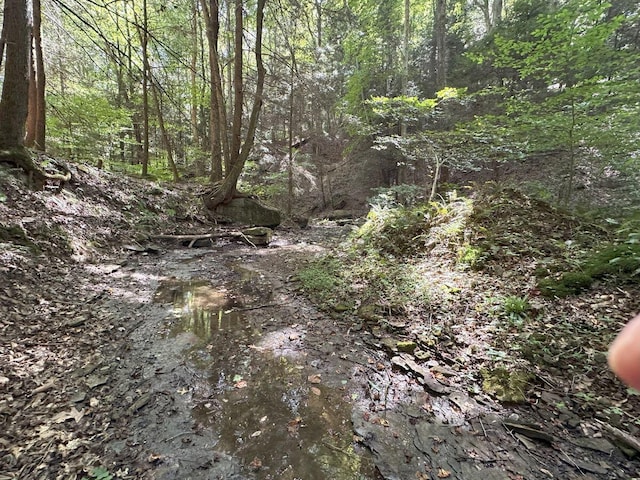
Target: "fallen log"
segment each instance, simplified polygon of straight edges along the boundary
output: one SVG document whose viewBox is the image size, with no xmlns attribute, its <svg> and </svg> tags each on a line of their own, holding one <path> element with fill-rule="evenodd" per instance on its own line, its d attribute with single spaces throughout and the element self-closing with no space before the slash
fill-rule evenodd
<svg viewBox="0 0 640 480">
<path fill-rule="evenodd" d="M 234 238 L 242 236 L 241 232 L 237 231 L 235 232 L 216 233 L 208 234 L 177 235 L 170 235 L 166 234 L 156 235 L 151 236 L 152 239 L 157 240 L 189 241 L 198 240 L 214 239 L 223 238 Z"/>
<path fill-rule="evenodd" d="M 208 246 L 213 246 L 213 241 L 217 239 L 225 238 L 241 240 L 255 247 L 259 245 L 268 245 L 272 237 L 272 230 L 262 227 L 255 228 L 249 228 L 242 231 L 236 230 L 205 234 L 169 235 L 165 234 L 150 236 L 154 240 L 165 240 L 178 242 L 190 248 Z"/>
</svg>

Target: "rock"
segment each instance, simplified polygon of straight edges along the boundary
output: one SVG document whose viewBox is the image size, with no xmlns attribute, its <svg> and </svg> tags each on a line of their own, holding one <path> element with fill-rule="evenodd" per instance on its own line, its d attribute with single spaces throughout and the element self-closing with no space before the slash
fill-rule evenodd
<svg viewBox="0 0 640 480">
<path fill-rule="evenodd" d="M 341 313 L 353 310 L 353 306 L 346 303 L 338 303 L 333 307 L 335 312 Z"/>
<path fill-rule="evenodd" d="M 396 346 L 398 351 L 408 353 L 412 353 L 417 348 L 417 344 L 415 342 L 411 341 L 398 341 Z"/>
<path fill-rule="evenodd" d="M 281 223 L 281 215 L 279 211 L 270 207 L 264 205 L 257 200 L 252 198 L 243 197 L 232 199 L 229 203 L 220 205 L 214 210 L 216 214 L 229 218 L 232 222 L 242 224 L 274 228 Z"/>
<path fill-rule="evenodd" d="M 261 246 L 267 245 L 271 242 L 273 235 L 273 230 L 267 227 L 253 227 L 246 229 L 242 230 L 242 233 L 246 239 L 254 245 Z"/>
<path fill-rule="evenodd" d="M 504 368 L 497 368 L 492 370 L 480 370 L 483 377 L 482 389 L 487 393 L 493 394 L 499 401 L 510 403 L 523 403 L 526 399 L 525 395 L 528 384 L 531 379 L 531 374 L 524 371 L 510 371 Z"/>
<path fill-rule="evenodd" d="M 615 446 L 608 440 L 604 438 L 594 438 L 583 437 L 579 438 L 571 439 L 570 442 L 575 445 L 584 448 L 601 452 L 607 455 L 611 455 L 614 450 L 615 450 Z"/>
</svg>

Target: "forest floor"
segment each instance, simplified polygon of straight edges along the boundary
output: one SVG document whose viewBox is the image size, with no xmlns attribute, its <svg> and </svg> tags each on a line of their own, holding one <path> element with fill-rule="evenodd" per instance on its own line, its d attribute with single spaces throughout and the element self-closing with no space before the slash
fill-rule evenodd
<svg viewBox="0 0 640 480">
<path fill-rule="evenodd" d="M 16 171 L 0 165 L 0 479 L 380 479 L 629 479 L 639 477 L 637 414 L 640 402 L 608 373 L 602 348 L 591 350 L 589 361 L 581 366 L 571 344 L 565 356 L 527 367 L 526 401 L 508 405 L 478 386 L 483 380 L 478 368 L 501 354 L 487 347 L 487 338 L 496 332 L 462 321 L 453 332 L 423 340 L 422 348 L 431 350 L 426 358 L 401 350 L 412 329 L 398 321 L 381 329 L 353 315 L 321 311 L 305 297 L 296 276 L 299 267 L 336 247 L 352 228 L 327 222 L 302 230 L 278 229 L 270 247 L 260 248 L 224 238 L 205 248 L 190 248 L 177 244 L 152 242 L 152 234 L 210 233 L 213 227 L 200 208 L 196 187 L 171 188 L 112 175 L 91 168 L 70 165 L 73 181 L 61 190 L 30 191 Z M 583 330 L 605 345 L 638 306 L 636 291 L 594 291 L 557 305 L 558 311 L 589 312 Z M 473 317 L 463 301 L 449 313 L 460 318 Z M 602 310 L 612 323 L 596 324 Z M 442 277 L 441 265 L 430 274 Z M 548 319 L 547 333 L 557 327 Z"/>
</svg>

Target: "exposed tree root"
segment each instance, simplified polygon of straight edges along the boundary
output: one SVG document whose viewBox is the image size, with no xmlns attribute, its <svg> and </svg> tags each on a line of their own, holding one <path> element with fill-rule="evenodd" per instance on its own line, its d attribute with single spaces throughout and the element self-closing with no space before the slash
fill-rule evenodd
<svg viewBox="0 0 640 480">
<path fill-rule="evenodd" d="M 30 184 L 39 190 L 45 185 L 47 181 L 57 181 L 62 184 L 71 180 L 71 172 L 64 166 L 65 173 L 48 173 L 35 161 L 28 149 L 24 148 L 17 148 L 8 150 L 0 150 L 0 162 L 13 164 L 22 169 L 29 177 Z"/>
</svg>

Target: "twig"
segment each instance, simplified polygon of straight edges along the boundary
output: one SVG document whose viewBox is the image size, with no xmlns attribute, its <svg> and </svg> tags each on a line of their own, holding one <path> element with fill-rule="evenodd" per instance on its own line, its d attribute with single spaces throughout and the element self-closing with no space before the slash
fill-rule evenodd
<svg viewBox="0 0 640 480">
<path fill-rule="evenodd" d="M 323 440 L 322 443 L 325 446 L 330 449 L 341 453 L 351 458 L 354 454 L 331 444 Z"/>
<path fill-rule="evenodd" d="M 240 236 L 248 243 L 255 248 L 257 248 L 257 246 L 250 240 L 249 239 L 244 233 L 240 232 Z"/>
<path fill-rule="evenodd" d="M 163 440 L 165 442 L 169 442 L 174 440 L 182 436 L 187 435 L 193 434 L 195 432 L 182 432 L 170 437 Z"/>
<path fill-rule="evenodd" d="M 640 453 L 640 440 L 637 438 L 621 430 L 598 419 L 595 421 L 600 424 L 606 430 L 620 440 Z"/>
<path fill-rule="evenodd" d="M 260 305 L 245 307 L 232 308 L 229 312 L 240 311 L 248 311 L 260 309 L 265 308 L 280 307 L 283 305 L 279 304 L 262 304 L 264 305 Z"/>
<path fill-rule="evenodd" d="M 584 471 L 581 469 L 579 465 L 577 465 L 575 461 L 567 455 L 567 454 L 564 450 L 560 449 L 560 450 L 562 453 L 570 463 L 571 464 L 576 468 L 577 468 L 581 475 L 584 475 Z"/>
<path fill-rule="evenodd" d="M 487 435 L 485 428 L 481 419 L 479 417 L 478 421 L 479 420 L 483 433 L 485 438 L 488 438 Z"/>
</svg>

